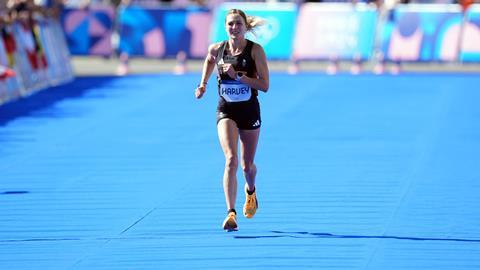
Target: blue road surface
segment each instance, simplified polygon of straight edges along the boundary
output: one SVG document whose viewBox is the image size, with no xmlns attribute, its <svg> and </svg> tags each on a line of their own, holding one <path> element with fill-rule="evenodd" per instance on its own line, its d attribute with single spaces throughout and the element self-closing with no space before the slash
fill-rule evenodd
<svg viewBox="0 0 480 270">
<path fill-rule="evenodd" d="M 201 76 L 197 73 L 178 76 L 165 74 L 122 77 L 82 77 L 69 84 L 42 91 L 30 97 L 0 107 L 0 269 L 99 269 L 379 269 L 480 269 L 480 76 L 476 74 L 403 74 L 398 76 L 301 74 L 294 76 L 272 73 L 270 92 L 260 94 L 263 122 L 256 162 L 258 167 L 257 186 L 260 208 L 253 220 L 239 216 L 239 232 L 225 233 L 220 227 L 226 213 L 222 184 L 224 160 L 216 135 L 215 110 L 218 97 L 213 76 L 204 99 L 195 101 L 192 91 Z M 245 198 L 240 187 L 236 210 L 241 210 Z"/>
</svg>

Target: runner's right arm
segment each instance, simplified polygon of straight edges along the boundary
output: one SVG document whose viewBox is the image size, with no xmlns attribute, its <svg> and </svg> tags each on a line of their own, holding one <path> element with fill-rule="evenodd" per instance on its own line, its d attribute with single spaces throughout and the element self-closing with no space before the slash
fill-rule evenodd
<svg viewBox="0 0 480 270">
<path fill-rule="evenodd" d="M 207 55 L 204 62 L 202 72 L 202 77 L 200 83 L 195 92 L 195 95 L 197 99 L 201 98 L 206 91 L 206 87 L 209 79 L 215 67 L 216 63 L 216 56 L 218 52 L 219 44 L 220 43 L 216 43 L 209 46 Z"/>
</svg>

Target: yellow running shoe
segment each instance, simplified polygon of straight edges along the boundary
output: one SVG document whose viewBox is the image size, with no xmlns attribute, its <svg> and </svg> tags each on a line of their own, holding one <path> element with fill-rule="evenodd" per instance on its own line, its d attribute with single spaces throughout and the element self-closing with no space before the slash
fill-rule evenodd
<svg viewBox="0 0 480 270">
<path fill-rule="evenodd" d="M 229 212 L 226 218 L 223 223 L 223 229 L 227 231 L 237 231 L 238 229 L 238 227 L 236 219 L 236 213 L 232 211 L 233 212 Z"/>
<path fill-rule="evenodd" d="M 247 190 L 247 186 L 245 186 L 246 201 L 245 202 L 243 209 L 244 216 L 247 218 L 253 218 L 253 217 L 255 214 L 258 207 L 258 202 L 256 196 L 256 191 L 254 191 L 252 195 L 248 194 Z"/>
</svg>

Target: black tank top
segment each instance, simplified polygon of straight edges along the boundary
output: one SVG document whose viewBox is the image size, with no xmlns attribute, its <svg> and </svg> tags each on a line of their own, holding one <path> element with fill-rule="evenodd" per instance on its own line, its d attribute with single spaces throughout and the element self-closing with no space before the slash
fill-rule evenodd
<svg viewBox="0 0 480 270">
<path fill-rule="evenodd" d="M 217 57 L 218 78 L 217 76 L 219 90 L 220 88 L 220 84 L 222 80 L 234 80 L 227 74 L 222 72 L 222 64 L 232 64 L 232 65 L 236 72 L 240 71 L 245 72 L 248 77 L 257 77 L 255 62 L 251 55 L 252 55 L 252 48 L 254 43 L 247 39 L 247 44 L 242 52 L 238 55 L 230 55 L 227 49 L 229 45 L 228 41 L 223 41 L 221 45 Z M 251 99 L 256 98 L 259 90 L 252 88 L 252 95 Z"/>
</svg>

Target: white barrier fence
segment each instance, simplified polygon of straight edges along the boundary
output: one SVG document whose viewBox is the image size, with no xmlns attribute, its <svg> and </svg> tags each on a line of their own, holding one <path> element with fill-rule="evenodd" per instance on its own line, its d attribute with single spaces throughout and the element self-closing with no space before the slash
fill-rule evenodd
<svg viewBox="0 0 480 270">
<path fill-rule="evenodd" d="M 41 90 L 70 81 L 74 78 L 74 73 L 71 65 L 69 52 L 62 28 L 58 20 L 51 18 L 41 18 L 32 23 L 17 21 L 9 25 L 5 25 L 1 27 L 2 41 L 0 44 L 0 105 L 13 100 L 30 95 L 35 92 Z"/>
</svg>

